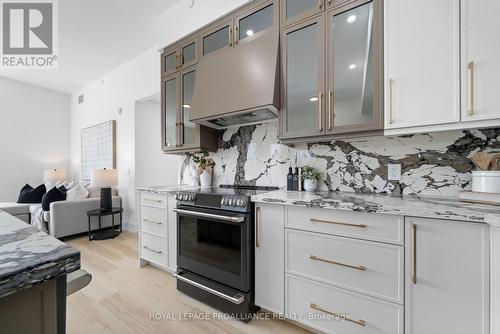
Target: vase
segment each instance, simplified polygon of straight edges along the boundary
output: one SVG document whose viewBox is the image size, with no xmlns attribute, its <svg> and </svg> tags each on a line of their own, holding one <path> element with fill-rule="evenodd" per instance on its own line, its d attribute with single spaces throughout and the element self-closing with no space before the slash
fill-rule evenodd
<svg viewBox="0 0 500 334">
<path fill-rule="evenodd" d="M 304 190 L 308 192 L 312 192 L 316 191 L 317 187 L 317 180 L 311 179 L 305 179 L 304 182 Z"/>
<path fill-rule="evenodd" d="M 211 181 L 212 175 L 207 170 L 203 170 L 201 174 L 200 175 L 200 183 L 201 187 L 206 188 L 211 186 Z"/>
</svg>

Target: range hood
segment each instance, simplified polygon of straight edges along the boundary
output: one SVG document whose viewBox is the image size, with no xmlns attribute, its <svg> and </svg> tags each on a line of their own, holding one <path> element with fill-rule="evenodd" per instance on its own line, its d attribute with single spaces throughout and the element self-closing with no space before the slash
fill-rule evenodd
<svg viewBox="0 0 500 334">
<path fill-rule="evenodd" d="M 253 124 L 265 122 L 276 118 L 279 110 L 279 76 L 278 72 L 279 54 L 279 36 L 277 30 L 249 41 L 242 40 L 236 47 L 223 50 L 204 56 L 198 64 L 189 121 L 199 124 L 218 129 L 236 126 Z"/>
</svg>

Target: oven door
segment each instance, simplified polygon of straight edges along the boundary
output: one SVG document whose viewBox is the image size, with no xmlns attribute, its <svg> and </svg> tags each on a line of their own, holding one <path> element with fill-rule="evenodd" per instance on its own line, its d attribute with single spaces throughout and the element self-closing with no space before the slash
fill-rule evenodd
<svg viewBox="0 0 500 334">
<path fill-rule="evenodd" d="M 177 265 L 181 268 L 207 278 L 245 292 L 250 290 L 251 284 L 253 256 L 250 247 L 252 243 L 252 236 L 251 215 L 234 213 L 221 210 L 216 210 L 185 206 L 180 206 L 176 209 L 177 215 Z"/>
</svg>

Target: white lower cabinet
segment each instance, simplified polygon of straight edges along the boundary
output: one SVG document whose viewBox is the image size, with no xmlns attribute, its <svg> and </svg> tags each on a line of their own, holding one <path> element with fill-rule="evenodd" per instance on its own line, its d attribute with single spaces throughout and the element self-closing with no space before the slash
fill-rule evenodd
<svg viewBox="0 0 500 334">
<path fill-rule="evenodd" d="M 176 263 L 177 250 L 176 249 L 176 214 L 172 211 L 176 205 L 176 201 L 173 196 L 167 195 L 156 194 L 148 192 L 139 192 L 138 203 L 139 250 L 140 264 L 144 265 L 149 263 L 167 271 L 174 272 L 177 270 Z"/>
<path fill-rule="evenodd" d="M 434 219 L 412 218 L 406 218 L 406 292 L 405 296 L 406 318 L 406 334 L 485 334 L 489 333 L 489 226 L 484 224 L 442 221 Z"/>
<path fill-rule="evenodd" d="M 267 310 L 280 314 L 284 314 L 284 303 L 285 299 L 284 282 L 284 211 L 285 207 L 281 205 L 263 204 L 256 204 L 255 215 L 255 304 Z"/>
<path fill-rule="evenodd" d="M 281 314 L 308 327 L 325 333 L 340 334 L 358 333 L 399 334 L 498 334 L 490 330 L 490 288 L 490 265 L 490 226 L 485 224 L 422 218 L 374 215 L 375 220 L 369 218 L 370 214 L 326 209 L 316 209 L 257 203 L 256 208 L 256 241 L 255 254 L 256 304 L 265 309 Z M 318 221 L 327 223 L 316 225 Z"/>
<path fill-rule="evenodd" d="M 379 299 L 366 296 L 346 290 L 287 274 L 286 279 L 287 296 L 286 303 L 286 312 L 291 318 L 323 332 L 341 334 L 357 334 L 361 333 L 374 334 L 404 334 L 403 323 L 404 314 L 402 305 L 387 302 Z"/>
</svg>

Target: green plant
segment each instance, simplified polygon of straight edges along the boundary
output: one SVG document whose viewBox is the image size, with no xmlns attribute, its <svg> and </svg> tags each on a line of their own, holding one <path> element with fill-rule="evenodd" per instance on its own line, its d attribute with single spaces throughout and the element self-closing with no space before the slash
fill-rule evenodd
<svg viewBox="0 0 500 334">
<path fill-rule="evenodd" d="M 321 177 L 321 173 L 314 168 L 309 166 L 303 166 L 301 172 L 301 179 L 304 180 L 308 179 L 311 180 L 319 180 Z"/>
<path fill-rule="evenodd" d="M 195 153 L 193 156 L 193 162 L 200 168 L 204 170 L 208 168 L 212 168 L 215 167 L 216 163 L 215 162 L 212 158 L 208 158 L 209 154 L 207 151 L 201 151 L 203 152 Z"/>
</svg>

